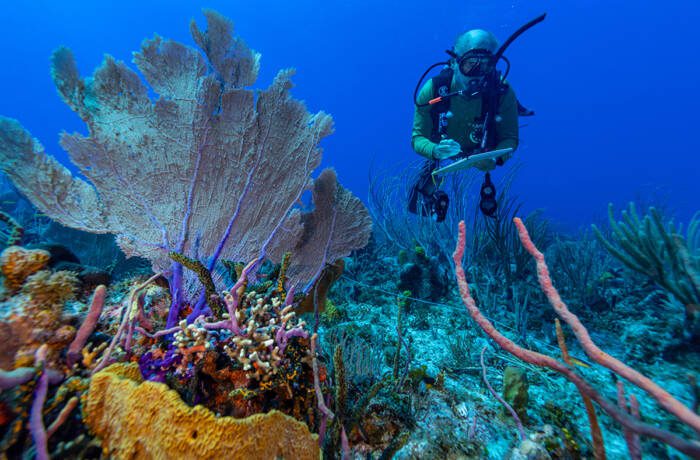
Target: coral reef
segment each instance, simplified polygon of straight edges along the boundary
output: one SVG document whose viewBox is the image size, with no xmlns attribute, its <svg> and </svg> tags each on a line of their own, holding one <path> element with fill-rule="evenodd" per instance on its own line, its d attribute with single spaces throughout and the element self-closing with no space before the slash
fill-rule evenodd
<svg viewBox="0 0 700 460">
<path fill-rule="evenodd" d="M 622 458 L 698 456 L 700 352 L 677 331 L 693 332 L 697 313 L 698 218 L 693 218 L 686 234 L 653 210 L 641 220 L 632 206 L 607 236 L 555 234 L 541 212 L 519 220 L 520 201 L 502 186 L 496 218 L 472 221 L 469 242 L 462 222 L 453 259 L 447 260 L 455 240 L 452 226 L 404 216 L 397 175 L 372 186 L 373 211 L 383 234 L 370 237 L 372 222 L 362 202 L 339 184 L 332 168 L 311 179 L 322 158 L 319 143 L 332 130 L 330 115 L 312 113 L 290 95 L 292 71 L 281 71 L 267 89 L 254 90 L 261 57 L 233 34 L 230 21 L 207 10 L 207 30 L 190 25 L 196 49 L 158 36 L 145 41 L 133 60 L 140 73 L 108 56 L 91 78 L 81 78 L 70 50 L 58 49 L 52 58 L 52 76 L 62 98 L 87 124 L 87 135 L 63 134 L 61 141 L 82 176 L 72 175 L 14 120 L 0 119 L 0 167 L 39 209 L 6 192 L 10 205 L 0 211 L 0 243 L 12 244 L 0 256 L 3 289 L 0 300 L 0 456 L 9 458 L 274 458 L 383 459 L 448 458 L 529 459 Z M 455 225 L 470 208 L 469 177 L 450 179 L 455 198 L 447 221 Z M 541 248 L 562 268 L 550 276 Z M 449 272 L 455 263 L 458 292 Z M 82 249 L 75 253 L 69 241 L 80 241 Z M 49 222 L 43 213 L 73 229 Z M 575 316 L 563 300 L 577 305 Z"/>
<path fill-rule="evenodd" d="M 48 362 L 53 365 L 59 361 L 59 355 L 75 336 L 74 318 L 64 312 L 64 304 L 74 297 L 78 281 L 74 273 L 65 271 L 53 271 L 44 269 L 49 261 L 49 253 L 42 250 L 29 250 L 15 245 L 5 249 L 0 256 L 0 268 L 4 276 L 3 280 L 7 288 L 5 295 L 11 294 L 4 299 L 0 324 L 4 339 L 3 345 L 0 349 L 0 368 L 7 369 L 29 365 L 34 362 L 34 353 L 43 344 L 48 344 Z"/>
<path fill-rule="evenodd" d="M 292 264 L 291 255 L 282 265 L 240 266 L 232 276 L 236 283 L 216 295 L 223 308 L 215 315 L 201 315 L 189 324 L 182 315 L 176 327 L 165 327 L 170 299 L 166 281 L 161 276 L 138 276 L 95 290 L 92 300 L 77 291 L 75 300 L 32 301 L 32 276 L 61 273 L 49 264 L 24 279 L 24 283 L 5 302 L 13 311 L 0 326 L 6 333 L 7 362 L 0 374 L 0 447 L 10 458 L 31 451 L 59 458 L 129 457 L 149 458 L 154 447 L 122 434 L 136 426 L 135 414 L 154 422 L 149 414 L 164 411 L 163 401 L 177 401 L 177 417 L 205 411 L 208 420 L 249 420 L 263 413 L 286 418 L 276 424 L 296 423 L 316 450 L 310 455 L 338 458 L 591 458 L 604 448 L 608 459 L 626 458 L 626 443 L 654 458 L 672 457 L 670 448 L 627 429 L 621 431 L 594 398 L 572 398 L 572 390 L 552 375 L 497 351 L 480 368 L 478 353 L 487 343 L 449 304 L 428 303 L 397 291 L 399 259 L 362 254 L 342 261 L 354 271 L 330 288 L 328 301 L 343 312 L 319 322 L 322 351 L 315 353 L 309 336 L 313 332 L 302 312 L 311 297 L 286 288 L 287 271 Z M 597 324 L 625 325 L 622 333 L 596 333 L 596 339 L 633 359 L 672 392 L 692 402 L 694 369 L 692 349 L 673 356 L 679 363 L 659 367 L 659 351 L 682 323 L 683 305 L 667 303 L 664 311 L 654 304 L 664 302 L 663 292 L 647 286 L 624 287 L 636 283 L 615 278 L 601 294 L 620 296 L 616 308 L 581 312 Z M 582 358 L 583 352 L 575 343 L 567 345 L 562 325 L 553 328 L 534 291 L 522 305 L 538 306 L 529 324 L 550 323 L 549 336 L 564 364 L 640 424 L 655 424 L 664 440 L 664 430 L 693 439 L 688 427 L 670 419 L 632 389 L 621 387 L 617 396 L 606 372 L 597 370 Z M 137 407 L 114 401 L 113 414 L 88 422 L 92 383 L 106 384 L 94 396 L 129 381 L 129 390 L 157 384 L 161 388 L 147 397 L 155 402 Z M 513 319 L 505 291 L 495 285 L 478 293 L 502 325 Z M 192 453 L 200 446 L 188 438 L 186 429 L 196 429 L 198 440 L 208 425 L 183 422 L 169 428 Z M 525 436 L 519 437 L 513 416 L 501 408 L 484 386 L 484 371 L 494 392 L 510 404 L 521 420 Z M 360 288 L 360 303 L 346 284 L 359 275 L 359 280 L 373 280 Z M 540 350 L 548 348 L 532 337 L 547 334 L 532 326 L 525 340 Z M 662 324 L 653 313 L 654 309 L 675 319 Z M 164 442 L 175 438 L 150 436 Z M 255 457 L 257 446 L 246 452 Z M 328 266 L 333 279 L 337 268 Z"/>
<path fill-rule="evenodd" d="M 50 252 L 10 247 L 0 262 L 12 314 L 0 325 L 11 338 L 3 349 L 4 369 L 21 368 L 1 373 L 5 388 L 18 384 L 23 408 L 30 398 L 32 410 L 13 411 L 15 417 L 2 451 L 21 450 L 26 442 L 24 423 L 27 419 L 38 458 L 47 458 L 52 449 L 65 455 L 87 453 L 95 448 L 94 434 L 103 438 L 103 452 L 116 457 L 159 456 L 173 440 L 178 447 L 171 456 L 225 456 L 235 445 L 241 458 L 318 458 L 319 444 L 308 429 L 317 430 L 321 422 L 315 408 L 329 391 L 323 364 L 312 366 L 309 333 L 296 311 L 312 285 L 324 299 L 330 280 L 319 280 L 334 262 L 367 243 L 372 223 L 362 202 L 338 184 L 334 170 L 325 170 L 312 182 L 311 174 L 321 161 L 320 140 L 332 131 L 331 117 L 321 112 L 314 115 L 290 95 L 292 70 L 281 71 L 267 90 L 250 90 L 257 78 L 260 56 L 232 34 L 232 23 L 214 11 L 206 11 L 207 31 L 191 23 L 191 34 L 199 50 L 157 36 L 144 42 L 134 61 L 150 88 L 128 66 L 108 56 L 90 79 L 80 78 L 71 51 L 61 47 L 52 56 L 52 77 L 62 99 L 87 124 L 88 136 L 63 134 L 60 142 L 83 177 L 73 176 L 14 120 L 0 118 L 0 167 L 39 211 L 67 227 L 96 234 L 111 233 L 126 256 L 139 256 L 149 260 L 153 272 L 115 282 L 110 292 L 98 286 L 79 330 L 80 314 L 71 313 L 73 295 L 85 299 L 75 275 L 58 267 L 82 272 L 79 259 L 59 245 L 46 246 Z M 151 447 L 140 447 L 141 426 L 121 436 L 139 407 L 140 392 L 149 392 L 150 414 L 163 422 Z M 114 382 L 112 363 L 130 361 L 144 384 Z M 184 412 L 194 414 L 193 427 L 171 423 Z M 178 444 L 177 436 L 195 437 L 202 430 L 196 445 Z M 266 268 L 282 260 L 276 284 Z M 301 195 L 312 187 L 313 204 L 302 206 Z M 161 395 L 167 400 L 182 398 L 177 407 L 162 407 Z M 84 421 L 73 411 L 81 394 Z M 122 384 L 137 386 L 116 398 Z M 55 425 L 44 424 L 45 414 L 55 414 Z M 224 291 L 226 270 L 235 284 Z M 237 421 L 216 416 L 229 414 L 247 420 Z M 164 426 L 175 428 L 175 440 Z M 81 272 L 82 288 L 90 285 Z M 62 441 L 50 441 L 55 432 Z"/>
<path fill-rule="evenodd" d="M 472 317 L 486 333 L 504 349 L 526 362 L 539 366 L 547 367 L 558 372 L 574 384 L 583 397 L 593 400 L 610 416 L 622 425 L 628 436 L 628 445 L 632 458 L 638 457 L 635 453 L 640 451 L 638 435 L 650 436 L 689 455 L 700 456 L 700 446 L 672 432 L 642 422 L 634 412 L 629 413 L 625 404 L 618 405 L 607 400 L 581 376 L 559 361 L 551 357 L 519 346 L 501 334 L 481 312 L 471 296 L 462 265 L 462 261 L 465 244 L 465 223 L 461 222 L 459 228 L 459 240 L 453 257 L 456 267 L 456 274 L 462 299 Z M 514 222 L 518 229 L 523 245 L 537 262 L 538 276 L 541 287 L 555 310 L 564 321 L 571 326 L 583 348 L 591 359 L 644 390 L 658 402 L 661 407 L 678 418 L 684 424 L 700 433 L 700 417 L 655 382 L 601 350 L 593 341 L 585 328 L 576 316 L 570 312 L 553 286 L 543 255 L 532 242 L 522 221 L 516 218 Z"/>
<path fill-rule="evenodd" d="M 186 271 L 168 256 L 173 252 L 192 260 L 201 260 L 212 274 L 221 258 L 237 261 L 262 260 L 267 256 L 278 262 L 284 252 L 292 250 L 298 269 L 290 268 L 291 283 L 306 285 L 330 262 L 367 243 L 371 223 L 365 207 L 350 192 L 337 185 L 334 171 L 323 172 L 314 183 L 314 211 L 300 212 L 297 203 L 310 184 L 312 171 L 320 164 L 321 152 L 316 144 L 332 131 L 332 120 L 326 113 L 310 114 L 301 102 L 290 97 L 292 71 L 281 71 L 268 89 L 256 92 L 248 89 L 257 79 L 260 56 L 232 34 L 232 24 L 216 12 L 206 11 L 208 30 L 202 31 L 193 21 L 190 33 L 201 51 L 158 37 L 145 41 L 133 60 L 152 89 L 161 97 L 154 101 L 136 72 L 108 56 L 90 79 L 81 79 L 71 52 L 61 47 L 52 57 L 52 76 L 61 97 L 87 124 L 89 136 L 62 134 L 61 143 L 87 180 L 73 176 L 14 120 L 0 118 L 0 167 L 21 191 L 45 214 L 66 226 L 96 233 L 114 233 L 124 254 L 150 259 L 154 271 L 168 277 L 173 303 L 167 326 L 176 325 L 179 312 L 187 305 L 195 305 L 193 318 L 207 311 L 207 298 L 195 273 Z"/>
</svg>

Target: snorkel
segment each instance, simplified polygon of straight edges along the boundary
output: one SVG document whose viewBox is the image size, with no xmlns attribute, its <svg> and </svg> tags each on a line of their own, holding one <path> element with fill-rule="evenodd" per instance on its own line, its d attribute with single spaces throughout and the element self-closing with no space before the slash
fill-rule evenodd
<svg viewBox="0 0 700 460">
<path fill-rule="evenodd" d="M 502 78 L 508 75 L 510 68 L 510 62 L 504 55 L 506 50 L 519 36 L 532 27 L 545 19 L 546 12 L 520 27 L 503 43 L 493 55 L 489 57 L 489 63 L 485 66 L 477 64 L 475 73 L 480 70 L 485 70 L 481 67 L 488 67 L 487 72 L 494 73 L 498 63 L 501 59 L 506 63 L 506 68 Z M 418 107 L 424 107 L 433 105 L 457 95 L 474 96 L 478 94 L 483 88 L 483 84 L 477 87 L 471 86 L 469 88 L 456 91 L 431 99 L 427 103 L 419 104 L 417 100 L 419 90 L 423 81 L 430 71 L 439 66 L 446 66 L 451 65 L 449 61 L 439 62 L 432 65 L 423 73 L 416 86 L 414 92 L 414 104 Z M 470 52 L 478 57 L 486 57 L 482 50 L 471 50 L 464 55 L 460 56 L 451 50 L 445 50 L 448 55 L 459 62 L 464 59 L 472 56 L 467 56 Z"/>
</svg>

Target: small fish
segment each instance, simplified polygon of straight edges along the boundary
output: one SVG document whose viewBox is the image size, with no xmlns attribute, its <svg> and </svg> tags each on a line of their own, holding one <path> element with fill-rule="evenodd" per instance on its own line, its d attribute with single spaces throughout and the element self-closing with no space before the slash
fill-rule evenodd
<svg viewBox="0 0 700 460">
<path fill-rule="evenodd" d="M 590 368 L 591 366 L 590 364 L 586 362 L 573 357 L 570 357 L 571 361 L 574 365 L 579 366 L 585 368 Z"/>
</svg>

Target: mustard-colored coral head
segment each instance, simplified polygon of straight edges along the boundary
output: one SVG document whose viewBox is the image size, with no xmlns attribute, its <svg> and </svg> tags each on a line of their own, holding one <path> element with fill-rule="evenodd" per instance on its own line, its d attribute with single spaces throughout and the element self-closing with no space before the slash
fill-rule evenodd
<svg viewBox="0 0 700 460">
<path fill-rule="evenodd" d="M 46 270 L 41 270 L 27 278 L 22 288 L 23 292 L 29 295 L 32 307 L 42 310 L 51 310 L 60 316 L 64 303 L 73 298 L 79 281 L 75 273 L 68 271 L 61 271 L 53 272 Z"/>
<path fill-rule="evenodd" d="M 4 285 L 12 293 L 16 292 L 20 289 L 26 278 L 42 269 L 46 267 L 50 258 L 49 252 L 42 250 L 28 250 L 18 246 L 10 246 L 4 250 L 0 256 L 0 269 L 4 276 Z"/>
</svg>

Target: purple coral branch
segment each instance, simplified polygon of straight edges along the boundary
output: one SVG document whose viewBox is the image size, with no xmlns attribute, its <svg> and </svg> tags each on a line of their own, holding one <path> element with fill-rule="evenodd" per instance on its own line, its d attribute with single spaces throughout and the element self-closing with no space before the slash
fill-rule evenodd
<svg viewBox="0 0 700 460">
<path fill-rule="evenodd" d="M 46 430 L 43 421 L 43 408 L 47 393 L 49 380 L 45 367 L 47 349 L 47 345 L 43 345 L 35 352 L 35 366 L 40 368 L 40 375 L 35 392 L 30 414 L 29 427 L 35 446 L 37 460 L 49 460 Z"/>
<path fill-rule="evenodd" d="M 220 329 L 231 328 L 231 321 L 225 320 L 220 321 L 211 323 L 202 322 L 197 324 L 202 326 L 204 329 L 209 330 L 216 330 Z"/>
<path fill-rule="evenodd" d="M 26 383 L 34 377 L 35 373 L 35 368 L 23 367 L 8 371 L 0 370 L 0 390 L 6 390 Z M 60 383 L 64 378 L 64 374 L 58 370 L 52 369 L 46 369 L 47 378 L 50 385 L 54 385 Z"/>
<path fill-rule="evenodd" d="M 103 285 L 99 285 L 94 292 L 92 300 L 86 317 L 69 347 L 67 353 L 67 364 L 70 369 L 80 358 L 81 351 L 85 345 L 90 335 L 92 334 L 102 312 L 106 295 L 106 287 Z"/>
<path fill-rule="evenodd" d="M 171 304 L 166 323 L 166 328 L 170 328 L 176 325 L 183 302 L 182 290 L 183 272 L 183 266 L 175 261 L 171 266 L 171 276 L 169 280 L 169 287 L 171 295 Z"/>
<path fill-rule="evenodd" d="M 284 324 L 281 324 L 277 331 L 275 339 L 277 344 L 279 348 L 280 354 L 283 354 L 290 338 L 299 337 L 308 338 L 308 332 L 304 330 L 302 326 L 300 326 L 287 330 Z"/>
<path fill-rule="evenodd" d="M 335 418 L 335 414 L 329 409 L 322 393 L 320 385 L 319 370 L 316 352 L 316 342 L 319 334 L 314 333 L 310 341 L 313 374 L 314 378 L 314 387 L 317 400 L 317 407 L 321 413 L 321 417 L 319 439 L 319 444 L 323 444 L 327 423 L 331 421 Z M 341 422 L 341 438 L 342 460 L 350 459 L 350 449 L 348 439 L 344 427 Z"/>
<path fill-rule="evenodd" d="M 635 418 L 639 421 L 639 408 L 638 403 L 633 394 L 630 395 L 631 411 L 627 408 L 624 385 L 621 379 L 617 379 L 617 397 L 618 407 L 624 412 L 630 413 Z M 632 430 L 624 426 L 623 427 L 623 435 L 626 442 L 631 460 L 641 460 L 642 458 L 639 435 Z"/>
<path fill-rule="evenodd" d="M 344 426 L 343 427 L 341 423 L 341 448 L 342 454 L 341 459 L 344 460 L 348 460 L 351 458 L 350 455 L 350 448 L 348 439 Z"/>
<path fill-rule="evenodd" d="M 229 326 L 232 332 L 237 335 L 242 335 L 242 331 L 239 324 L 236 316 L 236 312 L 239 301 L 237 294 L 234 292 L 228 294 L 224 299 L 229 315 L 229 320 L 225 321 Z"/>
<path fill-rule="evenodd" d="M 238 279 L 224 299 L 229 315 L 229 322 L 232 332 L 237 335 L 242 335 L 242 331 L 238 323 L 236 315 L 236 311 L 239 305 L 240 300 L 237 292 L 242 287 L 248 276 L 248 273 L 255 268 L 259 260 L 260 259 L 255 259 L 245 266 Z"/>
<path fill-rule="evenodd" d="M 177 332 L 181 331 L 181 327 L 177 326 L 151 333 L 139 326 L 135 326 L 134 330 L 147 337 L 153 339 L 173 334 Z M 194 323 L 207 330 L 230 329 L 231 327 L 231 321 L 226 320 L 210 323 L 199 321 L 202 317 L 200 316 Z"/>
<path fill-rule="evenodd" d="M 26 367 L 22 367 L 10 371 L 0 370 L 0 390 L 4 390 L 16 387 L 16 386 L 24 384 L 33 378 L 35 372 L 35 368 Z"/>
<path fill-rule="evenodd" d="M 335 417 L 335 414 L 329 409 L 325 403 L 320 385 L 319 369 L 317 360 L 316 347 L 316 342 L 318 338 L 318 334 L 315 333 L 311 338 L 310 342 L 312 362 L 312 366 L 314 377 L 314 386 L 317 399 L 317 406 L 320 412 L 331 422 Z"/>
<path fill-rule="evenodd" d="M 136 305 L 136 297 L 143 288 L 162 275 L 162 273 L 157 273 L 140 285 L 133 289 L 129 298 L 119 327 L 106 351 L 105 351 L 101 360 L 97 365 L 92 372 L 93 375 L 98 372 L 106 366 L 113 351 L 117 343 L 118 343 L 122 340 L 125 328 L 131 325 L 130 319 L 133 309 Z"/>
<path fill-rule="evenodd" d="M 162 330 L 156 332 L 152 334 L 147 331 L 140 326 L 136 326 L 135 331 L 140 333 L 148 338 L 153 339 L 168 335 L 173 334 L 181 330 L 180 326 L 176 326 Z"/>
<path fill-rule="evenodd" d="M 327 428 L 327 421 L 328 421 L 327 417 L 323 414 L 321 414 L 321 416 L 319 424 L 319 446 L 323 446 L 325 438 L 325 436 Z M 329 400 L 328 403 L 330 403 Z"/>
<path fill-rule="evenodd" d="M 206 302 L 206 292 L 202 291 L 199 295 L 199 297 L 197 301 L 192 309 L 192 312 L 188 315 L 186 319 L 187 319 L 188 323 L 192 321 L 204 313 Z"/>
<path fill-rule="evenodd" d="M 295 286 L 292 286 L 288 291 L 285 297 L 285 301 L 284 306 L 286 307 L 292 305 L 293 303 L 295 291 Z"/>
<path fill-rule="evenodd" d="M 484 359 L 484 354 L 487 347 L 485 346 L 481 349 L 480 361 L 482 369 L 482 376 L 483 380 L 492 396 L 508 410 L 511 415 L 514 419 L 520 436 L 520 440 L 524 441 L 526 438 L 525 432 L 521 421 L 519 417 L 511 405 L 502 398 L 493 388 L 488 380 L 486 371 L 486 367 Z"/>
<path fill-rule="evenodd" d="M 192 211 L 192 205 L 194 194 L 194 189 L 196 185 L 202 157 L 203 149 L 206 145 L 210 129 L 210 125 L 207 125 L 202 142 L 197 150 L 197 156 L 193 173 L 190 182 L 187 197 L 187 203 L 185 215 L 182 222 L 181 233 L 177 245 L 177 251 L 182 253 L 187 236 L 187 231 Z"/>
</svg>

